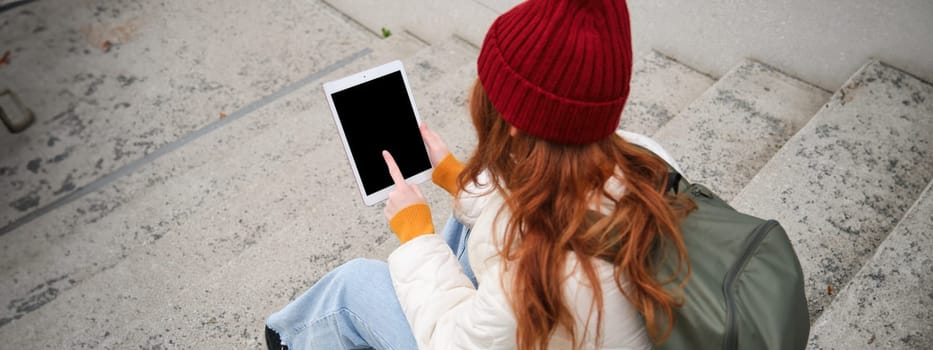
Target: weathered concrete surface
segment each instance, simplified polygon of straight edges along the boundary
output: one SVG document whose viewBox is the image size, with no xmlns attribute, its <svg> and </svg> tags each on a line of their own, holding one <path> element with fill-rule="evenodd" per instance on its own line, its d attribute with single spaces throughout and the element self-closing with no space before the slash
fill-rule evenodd
<svg viewBox="0 0 933 350">
<path fill-rule="evenodd" d="M 762 217 L 778 219 L 786 229 L 800 259 L 806 279 L 806 292 L 813 321 L 833 299 L 832 292 L 844 287 L 890 232 L 933 177 L 933 117 L 933 87 L 896 69 L 874 61 L 862 68 L 803 129 L 788 142 L 732 202 L 737 209 Z"/>
<path fill-rule="evenodd" d="M 414 72 L 418 76 L 409 78 L 413 92 L 416 96 L 416 103 L 419 108 L 419 113 L 424 113 L 425 109 L 421 108 L 421 103 L 432 101 L 432 96 L 426 95 L 433 89 L 438 89 L 446 84 L 453 85 L 459 88 L 463 88 L 461 81 L 453 80 L 449 73 L 468 65 L 475 64 L 478 53 L 478 48 L 460 38 L 450 37 L 445 40 L 431 45 L 405 60 L 406 70 Z"/>
<path fill-rule="evenodd" d="M 870 348 L 899 349 L 925 349 L 933 345 L 933 183 L 930 184 L 920 198 L 894 230 L 878 248 L 875 254 L 840 293 L 813 326 L 809 345 L 810 349 L 847 349 Z"/>
<path fill-rule="evenodd" d="M 105 331 L 120 319 L 135 319 L 133 313 L 153 314 L 153 318 L 137 322 L 155 322 L 145 330 L 159 329 L 165 317 L 181 317 L 181 309 L 162 309 L 166 303 L 189 299 L 174 297 L 176 293 L 193 288 L 212 270 L 223 265 L 284 226 L 293 228 L 276 243 L 296 249 L 294 257 L 315 264 L 327 262 L 325 271 L 346 257 L 372 255 L 374 245 L 384 244 L 391 235 L 386 229 L 380 207 L 363 207 L 338 140 L 332 128 L 332 116 L 317 86 L 301 90 L 250 118 L 278 115 L 282 116 L 259 136 L 241 140 L 226 156 L 157 186 L 150 194 L 133 201 L 101 221 L 132 224 L 144 220 L 133 215 L 170 206 L 185 213 L 182 218 L 171 218 L 171 228 L 155 227 L 158 238 L 127 253 L 110 259 L 111 264 L 72 287 L 67 281 L 68 293 L 0 330 L 0 335 L 7 331 L 22 334 L 18 324 L 43 324 L 55 329 L 72 326 L 60 325 L 57 315 L 101 315 L 81 326 Z M 460 50 L 453 44 L 422 51 L 407 62 L 413 85 L 422 85 L 450 66 L 475 59 L 469 48 Z M 64 347 L 82 342 L 102 347 L 115 342 L 126 345 L 150 343 L 151 332 L 140 333 L 137 329 L 121 326 L 110 331 L 113 339 L 103 340 L 86 336 L 69 339 L 50 339 L 45 344 Z M 224 306 L 263 304 L 264 300 L 223 299 Z M 317 244 L 295 244 L 294 232 L 302 230 Z M 121 295 L 133 295 L 136 303 L 107 304 Z M 199 339 L 215 343 L 217 335 L 206 328 Z M 211 195 L 185 195 L 194 188 L 211 189 Z M 112 241 L 101 244 L 83 244 L 90 249 L 113 248 Z M 85 265 L 100 258 L 86 255 L 73 258 Z M 210 147 L 214 140 L 206 138 L 188 147 Z M 112 285 L 124 286 L 112 294 L 95 292 Z M 223 326 L 241 326 L 238 315 L 236 320 L 225 320 Z M 397 58 L 384 56 L 370 61 L 370 65 Z M 191 335 L 181 335 L 174 341 L 189 344 Z M 436 215 L 440 221 L 448 207 L 437 207 Z M 430 196 L 438 197 L 443 191 L 426 191 Z M 301 271 L 305 279 L 320 277 Z M 250 334 L 262 330 L 251 326 Z M 221 318 L 225 312 L 209 316 Z M 90 300 L 90 295 L 105 301 Z M 137 280 L 137 274 L 149 277 Z M 331 250 L 338 245 L 340 253 Z M 268 249 L 262 255 L 268 259 Z M 187 334 L 191 328 L 182 328 Z"/>
<path fill-rule="evenodd" d="M 712 78 L 696 71 L 658 52 L 652 51 L 634 62 L 630 86 L 630 93 L 618 128 L 646 135 L 652 135 L 666 123 L 672 119 L 711 86 L 715 83 Z"/>
<path fill-rule="evenodd" d="M 509 10 L 516 5 L 522 2 L 522 0 L 474 0 L 477 2 L 487 7 L 492 9 L 498 13 L 502 13 Z"/>
<path fill-rule="evenodd" d="M 74 243 L 63 244 L 58 241 L 73 234 L 75 226 L 90 225 L 100 220 L 134 197 L 146 195 L 147 190 L 221 157 L 239 156 L 240 145 L 251 139 L 263 139 L 270 125 L 285 123 L 285 117 L 250 118 L 223 125 L 222 130 L 209 135 L 212 141 L 206 146 L 187 147 L 205 141 L 196 141 L 165 156 L 167 165 L 151 167 L 137 173 L 131 173 L 110 187 L 105 187 L 99 192 L 92 193 L 72 203 L 68 210 L 55 210 L 28 228 L 22 228 L 14 233 L 0 236 L 3 249 L 0 259 L 0 266 L 7 266 L 15 262 L 22 262 L 22 256 L 30 256 L 50 245 L 69 245 Z M 317 84 L 326 79 L 332 79 L 344 74 L 380 63 L 409 56 L 424 46 L 413 38 L 400 34 L 386 40 L 373 43 L 374 53 L 327 77 L 323 77 L 313 84 Z M 416 69 L 409 73 L 412 83 L 419 83 L 425 79 L 422 69 Z M 243 149 L 248 154 L 256 153 L 257 149 Z M 308 108 L 304 103 L 295 108 Z M 298 101 L 286 100 L 289 105 Z M 300 122 L 300 120 L 290 120 L 286 122 Z"/>
<path fill-rule="evenodd" d="M 780 72 L 771 67 L 752 61 L 743 61 L 683 111 L 653 135 L 679 163 L 689 181 L 706 184 L 727 201 L 736 195 L 781 146 L 803 126 L 829 97 L 829 93 Z"/>
<path fill-rule="evenodd" d="M 731 70 L 733 61 L 749 57 L 761 59 L 794 76 L 805 77 L 807 81 L 828 90 L 835 91 L 868 60 L 876 59 L 893 64 L 929 81 L 933 79 L 933 44 L 928 33 L 933 32 L 933 2 L 925 0 L 910 0 L 894 2 L 879 2 L 871 0 L 852 0 L 844 2 L 796 0 L 701 1 L 685 0 L 628 0 L 631 15 L 633 45 L 636 51 L 655 49 L 679 58 L 684 63 L 715 76 Z"/>
<path fill-rule="evenodd" d="M 309 125 L 310 129 L 291 126 L 304 124 L 308 119 L 300 113 L 314 106 L 326 105 L 318 83 L 295 93 L 305 95 L 300 98 L 290 97 L 279 103 L 273 113 L 265 109 L 202 138 L 158 160 L 142 171 L 119 180 L 111 186 L 46 215 L 27 226 L 0 237 L 4 254 L 0 260 L 3 294 L 0 301 L 9 308 L 0 312 L 0 320 L 9 321 L 37 308 L 49 300 L 34 297 L 54 288 L 58 294 L 89 277 L 106 270 L 130 256 L 137 247 L 151 244 L 178 229 L 184 230 L 204 207 L 233 199 L 243 186 L 252 186 L 249 174 L 264 174 L 265 170 L 254 165 L 278 160 L 280 150 L 288 146 L 283 143 L 283 128 L 304 131 L 306 135 L 291 133 L 292 138 L 308 137 L 318 132 L 332 131 L 333 121 L 325 120 Z M 422 45 L 411 39 L 400 36 L 380 44 L 381 52 L 338 73 L 345 74 L 379 63 L 408 56 Z M 411 81 L 420 83 L 429 77 L 416 67 L 410 75 Z M 224 254 L 216 252 L 210 259 L 223 261 Z M 45 281 L 68 275 L 68 280 L 60 279 L 53 285 Z M 28 301 L 31 307 L 21 308 Z M 330 79 L 340 77 L 334 73 Z"/>
<path fill-rule="evenodd" d="M 36 2 L 0 15 L 0 47 L 11 49 L 10 63 L 0 67 L 0 84 L 13 89 L 36 114 L 36 123 L 23 133 L 0 137 L 0 227 L 67 194 L 189 132 L 207 124 L 363 48 L 377 38 L 346 23 L 338 14 L 316 1 L 286 1 L 273 4 L 246 1 L 150 2 L 78 1 L 50 0 Z"/>
<path fill-rule="evenodd" d="M 500 12 L 477 0 L 451 1 L 399 0 L 389 3 L 377 0 L 323 0 L 376 33 L 380 33 L 383 27 L 392 31 L 407 30 L 432 44 L 442 42 L 451 36 L 459 36 L 476 46 L 480 46 L 488 28 Z"/>
</svg>

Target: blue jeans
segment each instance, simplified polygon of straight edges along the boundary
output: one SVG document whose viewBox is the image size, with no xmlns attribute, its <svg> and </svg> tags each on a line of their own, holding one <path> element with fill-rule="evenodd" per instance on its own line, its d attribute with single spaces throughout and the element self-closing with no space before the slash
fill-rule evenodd
<svg viewBox="0 0 933 350">
<path fill-rule="evenodd" d="M 340 266 L 327 274 L 302 295 L 281 310 L 272 314 L 266 322 L 267 326 L 278 334 L 290 350 L 317 349 L 417 349 L 417 344 L 397 298 L 386 263 L 382 261 L 362 259 L 354 259 Z M 447 242 L 462 265 L 466 274 L 476 286 L 476 281 L 468 261 L 466 250 L 470 230 L 451 216 L 440 235 Z"/>
</svg>

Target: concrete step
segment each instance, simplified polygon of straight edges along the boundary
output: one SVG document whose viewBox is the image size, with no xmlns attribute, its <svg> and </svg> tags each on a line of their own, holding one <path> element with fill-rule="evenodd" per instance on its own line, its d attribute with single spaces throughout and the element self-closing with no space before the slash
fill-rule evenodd
<svg viewBox="0 0 933 350">
<path fill-rule="evenodd" d="M 679 162 L 686 178 L 693 182 L 705 184 L 727 201 L 736 195 L 744 186 L 790 137 L 801 128 L 829 97 L 829 93 L 809 84 L 788 76 L 762 63 L 746 60 L 724 76 L 699 98 L 654 134 L 655 139 Z"/>
<path fill-rule="evenodd" d="M 324 0 L 329 4 L 375 33 L 381 33 L 383 27 L 392 31 L 407 30 L 430 43 L 442 42 L 451 36 L 459 36 L 476 46 L 480 46 L 488 28 L 500 12 L 481 2 L 473 0 L 459 1 L 449 1 L 399 0 L 387 5 L 384 1 L 372 0 Z"/>
<path fill-rule="evenodd" d="M 429 96 L 420 96 L 430 88 L 434 88 L 448 78 L 447 73 L 459 70 L 463 65 L 475 64 L 478 53 L 478 48 L 470 43 L 458 37 L 449 37 L 445 40 L 428 46 L 410 58 L 405 60 L 406 72 L 411 71 L 410 75 L 417 74 L 409 79 L 412 89 L 415 94 L 416 102 L 430 100 Z"/>
<path fill-rule="evenodd" d="M 249 1 L 224 1 L 156 3 L 79 4 L 64 0 L 40 1 L 4 14 L 9 23 L 0 36 L 0 46 L 12 49 L 10 64 L 0 69 L 0 84 L 13 89 L 36 115 L 36 123 L 21 134 L 5 134 L 0 140 L 0 228 L 183 136 L 284 86 L 370 45 L 376 38 L 345 22 L 338 13 L 317 2 L 293 1 L 261 6 Z M 271 37 L 277 38 L 274 45 L 255 45 Z"/>
<path fill-rule="evenodd" d="M 256 145 L 249 146 L 247 140 L 267 140 L 276 138 L 266 134 L 280 132 L 281 130 L 270 131 L 272 125 L 303 124 L 301 119 L 286 120 L 280 117 L 257 118 L 250 117 L 241 122 L 235 122 L 222 125 L 222 129 L 206 135 L 204 139 L 209 141 L 195 140 L 190 147 L 182 147 L 154 162 L 152 166 L 133 172 L 105 187 L 46 215 L 41 219 L 6 235 L 0 236 L 0 244 L 3 250 L 0 256 L 0 270 L 4 270 L 52 245 L 70 246 L 86 239 L 78 238 L 67 241 L 81 226 L 96 223 L 133 198 L 145 196 L 157 186 L 218 159 L 242 153 L 256 153 Z M 424 47 L 422 43 L 407 35 L 397 35 L 390 39 L 373 43 L 374 53 L 336 72 L 318 79 L 313 88 L 317 87 L 322 81 L 339 77 L 377 64 L 411 55 Z M 429 78 L 432 74 L 421 74 L 422 69 L 414 69 L 411 74 L 411 81 L 415 84 Z M 307 101 L 289 100 L 284 102 L 297 111 L 308 107 Z M 316 103 L 322 97 L 317 93 L 309 96 Z M 196 201 L 203 198 L 197 195 L 190 195 L 191 199 Z M 178 199 L 166 194 L 165 201 Z M 155 223 L 145 222 L 139 226 L 144 226 Z"/>
<path fill-rule="evenodd" d="M 710 77 L 694 70 L 656 51 L 652 51 L 634 62 L 630 86 L 630 93 L 618 128 L 647 135 L 653 134 L 711 87 L 715 81 Z"/>
<path fill-rule="evenodd" d="M 475 0 L 498 13 L 502 13 L 509 10 L 516 5 L 522 2 L 524 0 Z"/>
<path fill-rule="evenodd" d="M 422 117 L 429 126 L 440 134 L 448 145 L 453 154 L 461 160 L 465 161 L 475 148 L 475 131 L 472 124 L 468 105 L 471 89 L 477 78 L 476 66 L 477 52 L 470 57 L 470 62 L 461 66 L 441 79 L 430 88 L 414 93 L 419 100 L 419 109 Z"/>
<path fill-rule="evenodd" d="M 323 102 L 298 110 L 270 110 L 269 114 L 291 113 L 297 116 L 283 120 L 307 119 L 309 112 L 314 116 L 312 123 L 287 123 L 277 136 L 281 144 L 252 144 L 267 151 L 286 150 L 280 154 L 240 152 L 240 156 L 233 157 L 161 186 L 159 192 L 180 192 L 175 196 L 184 197 L 184 191 L 204 187 L 197 184 L 200 178 L 210 179 L 203 186 L 222 189 L 226 196 L 214 196 L 183 207 L 188 217 L 173 221 L 173 226 L 162 238 L 141 247 L 100 273 L 91 276 L 63 295 L 38 311 L 24 316 L 30 324 L 56 322 L 59 315 L 71 315 L 72 305 L 59 309 L 75 300 L 96 305 L 86 312 L 104 312 L 123 315 L 130 319 L 133 311 L 171 301 L 164 298 L 191 286 L 211 270 L 230 261 L 284 223 L 300 220 L 303 230 L 314 230 L 307 235 L 319 244 L 295 246 L 312 251 L 318 258 L 310 259 L 317 262 L 337 244 L 349 255 L 364 255 L 390 236 L 380 215 L 381 207 L 366 208 L 362 206 L 339 142 L 331 130 L 307 130 L 323 123 L 332 124 L 329 108 Z M 121 290 L 145 301 L 145 306 L 116 305 L 104 307 L 85 300 L 103 285 L 116 284 L 131 286 Z M 122 317 L 113 317 L 83 325 L 93 329 L 106 329 Z M 146 211 L 135 207 L 139 202 L 161 204 L 162 196 L 134 201 L 127 206 L 128 212 Z M 343 198 L 353 210 L 329 204 L 335 198 Z M 321 225 L 320 216 L 330 217 L 341 224 Z M 295 239 L 293 230 L 280 243 L 288 244 Z M 418 65 L 407 64 L 413 76 L 417 75 Z M 353 228 L 355 234 L 333 236 L 334 232 L 345 232 Z M 145 341 L 147 334 L 132 339 L 134 343 Z M 209 173 L 212 169 L 225 169 L 220 175 Z M 17 323 L 0 328 L 1 335 Z M 116 330 L 111 330 L 115 341 L 121 341 Z M 314 99 L 323 100 L 319 91 L 314 91 Z M 148 276 L 145 282 L 136 280 L 139 275 Z M 234 179 L 226 179 L 222 174 L 233 174 Z M 469 61 L 476 60 L 467 53 L 464 57 Z M 276 184 L 261 188 L 255 184 Z M 132 331 L 120 325 L 120 332 Z M 186 235 L 197 231 L 197 238 Z M 72 340 L 53 339 L 52 343 Z M 158 310 L 152 310 L 153 315 L 159 314 Z"/>
<path fill-rule="evenodd" d="M 933 177 L 933 117 L 933 86 L 881 62 L 872 62 L 860 69 L 814 118 L 787 143 L 731 203 L 738 209 L 760 217 L 778 219 L 785 228 L 799 257 L 806 277 L 806 291 L 812 321 L 816 319 L 833 298 L 832 292 L 844 287 L 884 239 Z"/>
<path fill-rule="evenodd" d="M 319 83 L 413 53 L 425 46 L 413 38 L 400 35 L 389 40 L 373 43 L 378 52 L 293 93 L 245 118 L 206 135 L 103 188 L 56 210 L 0 238 L 3 253 L 0 257 L 0 287 L 4 291 L 0 300 L 7 308 L 0 311 L 0 325 L 20 317 L 54 298 L 50 291 L 58 294 L 123 261 L 137 249 L 184 230 L 191 221 L 214 221 L 214 217 L 204 218 L 200 211 L 211 204 L 235 199 L 244 186 L 252 186 L 250 175 L 264 174 L 263 164 L 279 160 L 282 152 L 293 149 L 290 142 L 332 129 L 332 119 L 322 119 L 311 123 L 302 112 L 314 108 L 327 108 Z M 421 81 L 429 76 L 416 67 L 411 74 L 413 81 Z M 225 258 L 224 247 L 214 247 L 215 259 Z"/>
<path fill-rule="evenodd" d="M 813 325 L 808 348 L 815 350 L 873 348 L 896 349 L 924 349 L 933 344 L 933 293 L 933 206 L 933 183 L 931 183 L 897 226 L 878 248 L 875 254 L 851 280 Z"/>
</svg>

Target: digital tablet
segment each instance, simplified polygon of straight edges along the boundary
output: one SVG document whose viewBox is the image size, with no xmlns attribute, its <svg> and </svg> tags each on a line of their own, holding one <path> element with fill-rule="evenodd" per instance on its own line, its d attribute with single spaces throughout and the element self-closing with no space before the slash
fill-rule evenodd
<svg viewBox="0 0 933 350">
<path fill-rule="evenodd" d="M 322 85 L 329 103 L 351 167 L 365 204 L 369 206 L 384 201 L 394 186 L 381 152 L 385 149 L 391 153 L 407 182 L 414 184 L 423 182 L 430 178 L 432 169 L 426 147 L 419 131 L 420 120 L 404 69 L 400 61 L 395 61 Z"/>
</svg>

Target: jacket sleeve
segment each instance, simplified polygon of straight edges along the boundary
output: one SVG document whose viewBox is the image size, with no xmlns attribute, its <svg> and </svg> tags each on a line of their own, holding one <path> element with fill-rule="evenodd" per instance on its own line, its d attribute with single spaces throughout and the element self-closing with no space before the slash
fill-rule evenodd
<svg viewBox="0 0 933 350">
<path fill-rule="evenodd" d="M 464 169 L 464 165 L 454 157 L 452 153 L 448 153 L 437 165 L 432 173 L 432 182 L 434 183 L 455 197 L 459 190 L 457 179 L 460 174 Z"/>
<path fill-rule="evenodd" d="M 461 189 L 458 197 L 454 204 L 453 215 L 456 219 L 467 226 L 472 228 L 480 214 L 489 203 L 492 196 L 491 190 L 493 186 L 489 182 L 489 176 L 487 172 L 483 172 L 478 177 L 477 181 L 469 184 L 463 189 Z"/>
<path fill-rule="evenodd" d="M 511 308 L 500 283 L 502 275 L 497 263 L 489 268 L 477 289 L 462 271 L 460 264 L 447 244 L 438 235 L 426 235 L 415 238 L 394 251 L 388 259 L 391 277 L 401 304 L 420 349 L 510 349 L 515 347 L 515 323 Z"/>
<path fill-rule="evenodd" d="M 464 168 L 464 165 L 456 159 L 453 155 L 449 153 L 437 165 L 432 174 L 432 181 L 437 185 L 458 199 L 454 204 L 453 216 L 468 227 L 472 227 L 476 219 L 488 201 L 488 190 L 492 187 L 488 185 L 488 173 L 481 173 L 477 182 L 469 184 L 463 189 L 459 188 L 457 182 L 457 178 Z"/>
</svg>

